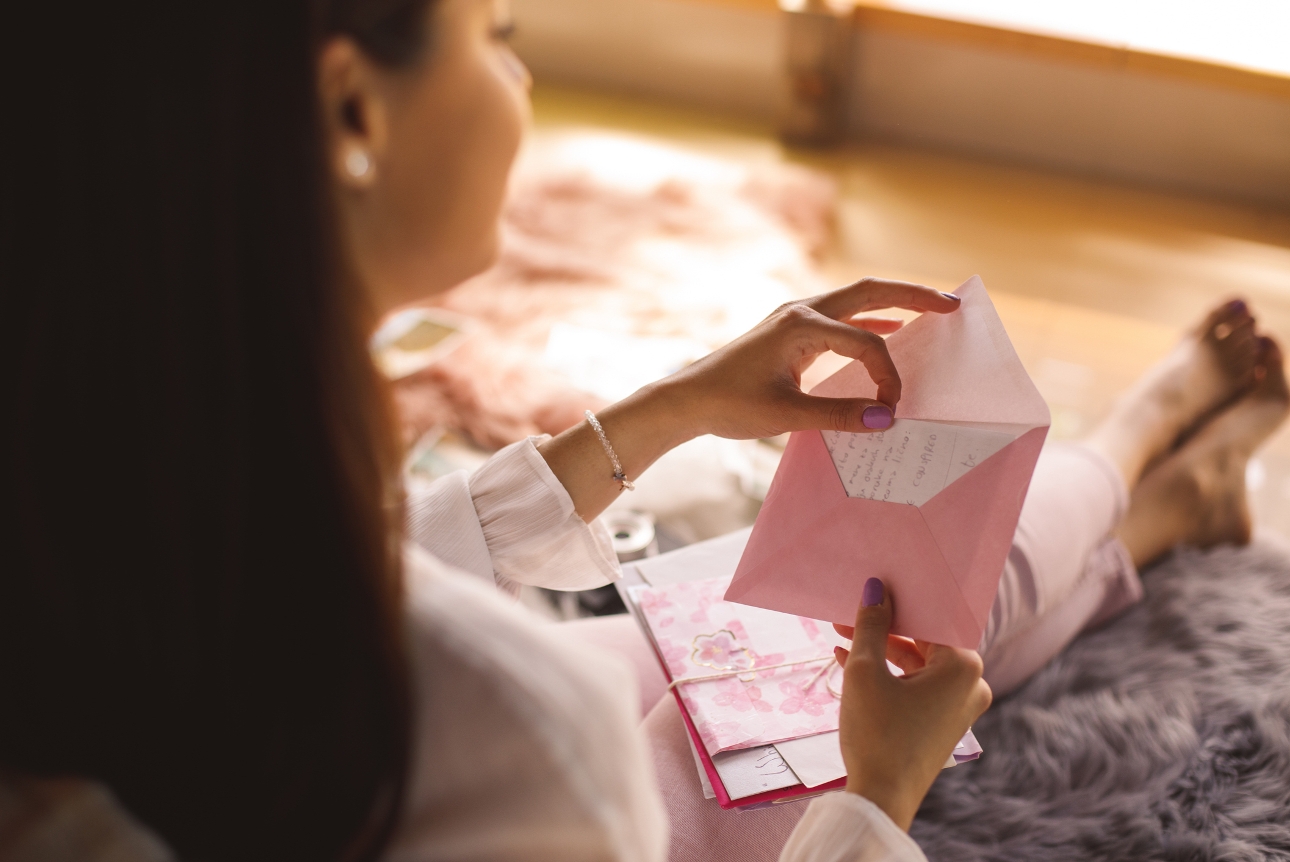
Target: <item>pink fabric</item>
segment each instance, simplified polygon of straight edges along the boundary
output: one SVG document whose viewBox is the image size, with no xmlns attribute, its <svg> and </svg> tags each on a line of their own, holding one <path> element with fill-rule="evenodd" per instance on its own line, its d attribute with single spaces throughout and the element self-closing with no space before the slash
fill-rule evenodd
<svg viewBox="0 0 1290 862">
<path fill-rule="evenodd" d="M 606 402 L 546 366 L 542 359 L 552 325 L 561 322 L 634 335 L 690 338 L 715 347 L 733 339 L 782 302 L 828 290 L 814 257 L 829 241 L 837 191 L 831 178 L 802 166 L 772 163 L 749 165 L 718 161 L 664 145 L 579 133 L 530 145 L 513 175 L 503 219 L 500 256 L 494 268 L 437 297 L 433 303 L 469 321 L 461 343 L 429 367 L 393 384 L 405 439 L 410 443 L 435 426 L 461 431 L 486 448 L 499 448 L 540 432 L 558 433 L 582 420 L 584 409 L 599 410 Z M 696 271 L 724 272 L 724 278 L 696 277 Z"/>
<path fill-rule="evenodd" d="M 745 862 L 777 860 L 791 832 L 808 807 L 803 799 L 764 809 L 746 812 L 721 809 L 716 801 L 704 798 L 686 732 L 674 697 L 660 699 L 646 717 L 643 725 L 653 753 L 656 774 L 671 824 L 671 841 L 668 859 L 674 862 Z"/>
<path fill-rule="evenodd" d="M 1142 585 L 1124 546 L 1110 536 L 1127 507 L 1128 492 L 1114 467 L 1092 451 L 1079 446 L 1050 445 L 1040 457 L 981 647 L 988 679 L 998 696 L 1014 689 L 1061 651 L 1079 632 L 1114 616 L 1142 597 Z M 694 761 L 674 699 L 660 699 L 643 721 L 672 828 L 669 860 L 673 862 L 767 862 L 775 859 L 808 805 L 800 801 L 753 812 L 726 811 L 703 797 Z M 624 627 L 618 631 L 628 640 L 615 648 L 653 659 L 643 636 L 637 629 Z"/>
<path fill-rule="evenodd" d="M 617 653 L 629 663 L 635 671 L 640 694 L 641 715 L 643 719 L 667 691 L 667 680 L 660 667 L 652 649 L 640 630 L 634 618 L 629 613 L 612 616 L 584 618 L 561 623 L 561 629 L 582 641 Z"/>
</svg>

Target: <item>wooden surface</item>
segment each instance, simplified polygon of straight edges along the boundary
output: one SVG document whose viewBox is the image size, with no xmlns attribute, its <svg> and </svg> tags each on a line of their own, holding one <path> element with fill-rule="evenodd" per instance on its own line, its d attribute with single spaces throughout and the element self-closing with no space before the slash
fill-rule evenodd
<svg viewBox="0 0 1290 862">
<path fill-rule="evenodd" d="M 1269 332 L 1290 346 L 1290 214 L 1162 194 L 991 163 L 882 146 L 858 146 L 826 155 L 786 152 L 767 127 L 654 104 L 541 87 L 534 93 L 538 131 L 586 126 L 646 134 L 736 160 L 795 160 L 832 174 L 841 188 L 837 236 L 824 267 L 838 284 L 868 274 L 913 279 L 948 290 L 975 273 L 983 276 L 1024 363 L 1054 410 L 1053 438 L 1076 439 L 1104 416 L 1116 397 L 1142 372 L 1166 352 L 1182 330 L 1216 302 L 1232 296 L 1246 296 Z M 1259 482 L 1253 496 L 1259 521 L 1290 535 L 1290 430 L 1282 429 L 1251 472 Z"/>
</svg>

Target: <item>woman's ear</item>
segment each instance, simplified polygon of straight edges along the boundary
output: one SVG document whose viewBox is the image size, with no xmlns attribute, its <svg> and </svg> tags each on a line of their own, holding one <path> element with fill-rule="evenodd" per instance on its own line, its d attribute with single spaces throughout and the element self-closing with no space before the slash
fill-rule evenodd
<svg viewBox="0 0 1290 862">
<path fill-rule="evenodd" d="M 327 40 L 319 54 L 317 68 L 319 98 L 327 144 L 330 174 L 338 188 L 359 191 L 371 188 L 379 174 L 389 136 L 387 95 L 383 90 L 380 70 L 350 37 L 338 36 Z"/>
</svg>

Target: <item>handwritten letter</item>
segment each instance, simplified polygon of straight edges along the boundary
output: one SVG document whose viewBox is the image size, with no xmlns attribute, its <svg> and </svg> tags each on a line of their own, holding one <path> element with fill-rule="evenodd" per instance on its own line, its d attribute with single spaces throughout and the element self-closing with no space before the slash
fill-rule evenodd
<svg viewBox="0 0 1290 862">
<path fill-rule="evenodd" d="M 920 506 L 1015 439 L 1014 434 L 963 425 L 899 418 L 886 431 L 864 434 L 824 431 L 822 435 L 848 496 Z"/>
</svg>

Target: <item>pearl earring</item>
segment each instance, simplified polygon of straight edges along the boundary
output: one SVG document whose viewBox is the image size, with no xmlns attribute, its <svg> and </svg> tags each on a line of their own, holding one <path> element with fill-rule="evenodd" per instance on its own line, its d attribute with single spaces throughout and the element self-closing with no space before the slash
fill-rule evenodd
<svg viewBox="0 0 1290 862">
<path fill-rule="evenodd" d="M 365 177 L 369 172 L 371 168 L 371 163 L 367 153 L 360 149 L 356 149 L 349 152 L 345 159 L 345 165 L 346 169 L 351 176 L 357 179 Z"/>
</svg>

